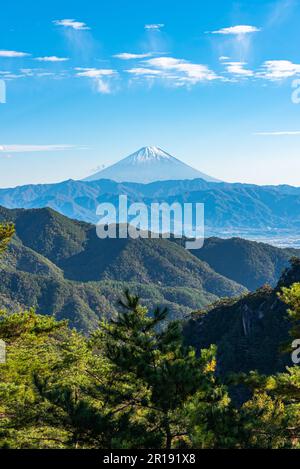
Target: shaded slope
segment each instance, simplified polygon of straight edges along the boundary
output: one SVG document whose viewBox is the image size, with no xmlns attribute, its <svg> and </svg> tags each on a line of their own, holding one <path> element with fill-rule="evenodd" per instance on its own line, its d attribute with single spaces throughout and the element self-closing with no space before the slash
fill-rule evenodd
<svg viewBox="0 0 300 469">
<path fill-rule="evenodd" d="M 300 260 L 294 259 L 291 268 L 284 272 L 276 288 L 266 287 L 237 300 L 229 300 L 219 303 L 205 311 L 195 313 L 193 319 L 187 322 L 184 329 L 185 338 L 187 343 L 196 346 L 198 350 L 211 344 L 218 344 L 218 355 L 219 371 L 223 374 L 230 372 L 236 372 L 254 370 L 268 374 L 283 370 L 286 365 L 292 366 L 291 358 L 279 350 L 285 342 L 290 341 L 288 333 L 290 326 L 286 312 L 287 307 L 277 296 L 282 286 L 289 286 L 296 282 L 300 282 Z"/>
<path fill-rule="evenodd" d="M 216 238 L 210 238 L 205 240 L 204 247 L 200 250 L 193 252 L 198 258 L 206 262 L 217 272 L 245 286 L 250 290 L 255 290 L 265 284 L 276 285 L 282 272 L 289 264 L 289 260 L 294 256 L 300 256 L 300 251 L 296 249 L 282 249 L 263 243 L 254 242 L 239 238 L 224 239 Z"/>
</svg>

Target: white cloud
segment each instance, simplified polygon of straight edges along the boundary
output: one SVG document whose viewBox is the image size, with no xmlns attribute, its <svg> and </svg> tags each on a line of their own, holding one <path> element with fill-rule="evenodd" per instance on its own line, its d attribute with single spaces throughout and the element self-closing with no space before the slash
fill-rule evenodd
<svg viewBox="0 0 300 469">
<path fill-rule="evenodd" d="M 234 75 L 242 76 L 247 77 L 254 76 L 254 72 L 251 70 L 245 68 L 243 67 L 247 64 L 243 62 L 228 62 L 225 64 L 228 72 Z"/>
<path fill-rule="evenodd" d="M 34 76 L 35 70 L 36 72 L 36 69 L 26 68 L 22 68 L 21 70 L 20 68 L 20 72 L 25 75 L 28 76 Z"/>
<path fill-rule="evenodd" d="M 19 72 L 5 71 L 0 71 L 0 76 L 2 79 L 9 80 L 17 79 L 19 78 L 23 78 L 27 76 L 25 72 L 25 71 L 22 70 L 24 69 L 20 69 Z"/>
<path fill-rule="evenodd" d="M 140 59 L 150 57 L 154 54 L 150 53 L 138 54 L 130 53 L 126 53 L 126 52 L 124 53 L 120 53 L 113 56 L 115 58 L 117 58 L 123 60 Z"/>
<path fill-rule="evenodd" d="M 230 57 L 228 56 L 220 56 L 219 59 L 219 61 L 223 62 L 224 61 L 230 60 Z"/>
<path fill-rule="evenodd" d="M 32 55 L 24 52 L 21 52 L 9 50 L 0 50 L 0 57 L 11 58 L 19 58 L 24 57 Z"/>
<path fill-rule="evenodd" d="M 300 131 L 270 131 L 268 132 L 257 132 L 253 135 L 268 136 L 295 136 L 300 135 Z"/>
<path fill-rule="evenodd" d="M 66 58 L 54 56 L 46 56 L 44 57 L 37 57 L 35 60 L 42 62 L 65 62 L 69 60 L 69 58 Z"/>
<path fill-rule="evenodd" d="M 239 35 L 252 33 L 261 31 L 261 29 L 254 26 L 248 25 L 238 25 L 230 27 L 224 28 L 214 31 L 210 32 L 213 34 L 228 35 Z"/>
<path fill-rule="evenodd" d="M 105 69 L 87 68 L 76 68 L 77 73 L 78 71 L 77 76 L 81 77 L 96 78 L 104 76 L 112 76 L 117 74 L 118 73 L 114 70 L 110 69 Z"/>
<path fill-rule="evenodd" d="M 145 64 L 159 70 L 167 72 L 167 73 L 171 72 L 175 75 L 169 76 L 170 79 L 174 80 L 176 84 L 189 84 L 187 83 L 193 84 L 197 83 L 201 81 L 209 81 L 218 78 L 216 74 L 205 65 L 192 63 L 188 61 L 182 59 L 178 59 L 170 57 L 158 57 L 145 61 Z M 168 74 L 166 77 L 168 78 Z"/>
<path fill-rule="evenodd" d="M 300 64 L 295 64 L 290 61 L 286 60 L 272 60 L 268 61 L 265 61 L 262 67 L 262 69 L 257 75 L 263 78 L 271 80 L 280 80 L 294 76 L 300 74 Z"/>
<path fill-rule="evenodd" d="M 71 28 L 77 30 L 87 30 L 91 29 L 83 22 L 80 22 L 73 19 L 64 19 L 62 20 L 57 20 L 53 21 L 54 24 L 58 26 L 61 26 Z"/>
<path fill-rule="evenodd" d="M 110 69 L 83 68 L 76 68 L 77 74 L 75 74 L 79 77 L 83 77 L 92 79 L 92 82 L 96 91 L 96 92 L 104 94 L 110 94 L 112 91 L 112 84 L 111 82 L 112 78 L 117 76 L 118 72 L 114 70 Z"/>
<path fill-rule="evenodd" d="M 48 72 L 37 72 L 36 76 L 39 77 L 55 77 L 57 78 L 61 76 L 59 75 L 54 74 L 56 73 Z"/>
<path fill-rule="evenodd" d="M 8 80 L 12 80 L 22 78 L 26 77 L 24 76 L 26 75 L 15 73 L 7 73 L 9 74 L 1 75 L 1 76 L 3 79 Z"/>
<path fill-rule="evenodd" d="M 96 80 L 96 90 L 98 93 L 105 94 L 110 94 L 112 91 L 110 82 L 104 80 L 100 78 Z"/>
<path fill-rule="evenodd" d="M 154 30 L 159 31 L 166 25 L 157 23 L 155 24 L 146 24 L 145 27 L 146 30 Z"/>
<path fill-rule="evenodd" d="M 16 144 L 14 145 L 0 145 L 0 153 L 17 153 L 38 152 L 61 151 L 69 150 L 79 148 L 81 148 L 74 145 L 61 144 L 57 145 L 26 145 Z"/>
<path fill-rule="evenodd" d="M 26 78 L 54 77 L 52 78 L 54 79 L 58 79 L 67 77 L 66 76 L 66 72 L 54 73 L 53 72 L 43 68 L 21 68 L 18 74 L 14 74 L 11 72 L 6 72 L 3 76 L 4 79 Z M 0 75 L 2 75 L 2 73 L 0 70 Z"/>
<path fill-rule="evenodd" d="M 139 68 L 133 68 L 125 71 L 127 72 L 134 75 L 141 76 L 159 76 L 163 75 L 163 72 L 161 70 L 157 70 L 149 68 L 137 67 Z"/>
</svg>

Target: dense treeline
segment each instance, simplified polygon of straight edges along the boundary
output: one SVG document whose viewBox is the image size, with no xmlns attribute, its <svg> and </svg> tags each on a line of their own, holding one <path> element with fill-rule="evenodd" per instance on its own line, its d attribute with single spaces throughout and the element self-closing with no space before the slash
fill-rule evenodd
<svg viewBox="0 0 300 469">
<path fill-rule="evenodd" d="M 300 446 L 300 370 L 296 365 L 275 376 L 262 376 L 255 372 L 220 380 L 217 371 L 216 349 L 213 345 L 197 354 L 193 348 L 184 345 L 180 322 L 168 322 L 166 328 L 167 310 L 159 308 L 150 313 L 139 303 L 139 299 L 126 292 L 118 316 L 109 321 L 103 321 L 89 338 L 69 328 L 67 322 L 55 320 L 52 316 L 41 316 L 32 311 L 12 313 L 0 312 L 0 338 L 7 343 L 7 363 L 0 365 L 0 448 L 229 448 L 295 448 Z M 299 338 L 300 304 L 300 284 L 294 284 L 291 288 L 282 290 L 281 297 L 290 307 L 291 337 Z M 250 397 L 242 403 L 236 403 L 230 398 L 233 386 L 245 386 Z M 11 226 L 1 227 L 0 248 L 4 248 L 14 232 Z"/>
</svg>

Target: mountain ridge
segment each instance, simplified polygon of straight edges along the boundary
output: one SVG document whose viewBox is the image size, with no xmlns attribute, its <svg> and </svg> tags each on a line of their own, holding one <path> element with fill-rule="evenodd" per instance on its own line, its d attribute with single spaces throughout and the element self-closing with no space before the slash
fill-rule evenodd
<svg viewBox="0 0 300 469">
<path fill-rule="evenodd" d="M 247 287 L 238 282 L 244 279 L 240 275 L 248 256 L 256 256 L 258 244 L 258 263 L 261 267 L 258 279 L 255 275 L 255 264 L 248 270 L 253 279 L 245 279 L 253 284 L 278 281 L 278 269 L 286 267 L 291 253 L 300 255 L 299 251 L 274 248 L 261 244 L 242 240 L 238 242 L 246 247 L 239 251 L 238 264 L 234 271 L 226 270 L 232 278 L 223 275 L 221 267 L 216 261 L 216 257 L 223 257 L 224 250 L 235 253 L 235 240 L 206 240 L 203 249 L 203 254 L 189 252 L 180 245 L 181 240 L 172 239 L 118 240 L 113 239 L 101 240 L 97 238 L 95 226 L 82 222 L 71 220 L 49 208 L 27 210 L 23 209 L 10 210 L 0 206 L 0 223 L 11 221 L 16 225 L 16 234 L 4 255 L 0 260 L 1 279 L 0 288 L 0 307 L 14 308 L 18 305 L 25 307 L 36 307 L 39 313 L 54 315 L 60 319 L 69 319 L 71 326 L 87 331 L 95 327 L 100 318 L 115 314 L 117 302 L 126 286 L 134 293 L 139 295 L 146 306 L 153 307 L 159 305 L 168 307 L 172 318 L 182 319 L 189 317 L 192 312 L 216 302 L 222 297 L 234 297 L 247 294 Z"/>
<path fill-rule="evenodd" d="M 70 180 L 55 184 L 21 186 L 10 189 L 0 189 L 0 205 L 10 208 L 40 208 L 48 206 L 70 218 L 97 224 L 98 218 L 95 212 L 99 203 L 106 202 L 117 204 L 119 195 L 128 195 L 128 203 L 144 202 L 149 208 L 152 202 L 181 203 L 195 203 L 200 202 L 205 204 L 205 219 L 206 229 L 211 233 L 219 236 L 223 230 L 230 230 L 231 234 L 238 233 L 242 234 L 244 230 L 265 232 L 267 237 L 272 230 L 289 230 L 293 233 L 297 233 L 300 226 L 300 188 L 285 186 L 259 186 L 237 183 L 210 183 L 200 179 L 193 180 L 161 181 L 148 184 L 134 183 L 120 183 L 109 180 L 92 181 L 92 182 Z"/>
</svg>

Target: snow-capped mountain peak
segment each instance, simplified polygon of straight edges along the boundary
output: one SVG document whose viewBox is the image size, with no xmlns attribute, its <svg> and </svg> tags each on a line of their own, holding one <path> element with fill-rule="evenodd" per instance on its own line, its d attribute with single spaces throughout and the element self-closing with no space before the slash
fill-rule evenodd
<svg viewBox="0 0 300 469">
<path fill-rule="evenodd" d="M 142 148 L 111 166 L 85 179 L 87 181 L 93 181 L 103 179 L 110 179 L 119 182 L 125 182 L 148 183 L 156 181 L 165 180 L 203 179 L 212 182 L 218 182 L 217 180 L 195 169 L 169 154 L 160 148 L 155 146 L 148 146 Z"/>
<path fill-rule="evenodd" d="M 173 158 L 172 156 L 163 150 L 158 147 L 154 146 L 148 146 L 140 149 L 136 152 L 126 158 L 125 157 L 124 163 L 127 159 L 127 162 L 131 161 L 132 162 L 144 162 L 155 161 L 163 159 L 165 159 L 169 160 Z"/>
</svg>

